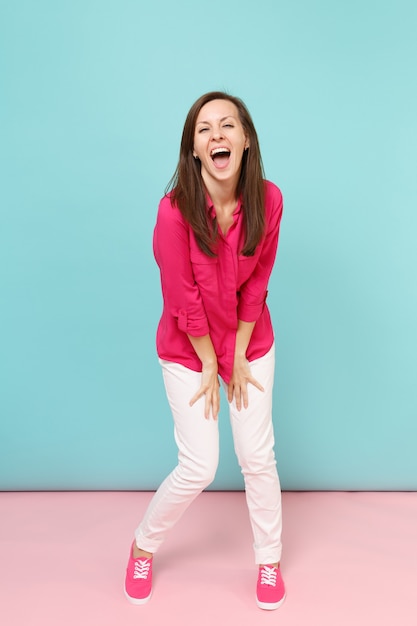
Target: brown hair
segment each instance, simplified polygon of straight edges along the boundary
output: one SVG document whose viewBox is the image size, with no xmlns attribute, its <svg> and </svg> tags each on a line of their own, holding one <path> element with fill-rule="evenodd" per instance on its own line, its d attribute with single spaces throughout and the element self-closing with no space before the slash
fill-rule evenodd
<svg viewBox="0 0 417 626">
<path fill-rule="evenodd" d="M 198 244 L 203 252 L 210 256 L 215 256 L 216 225 L 209 222 L 207 213 L 205 189 L 200 169 L 200 161 L 193 158 L 194 137 L 196 122 L 199 113 L 203 106 L 213 100 L 221 99 L 230 101 L 236 106 L 243 129 L 249 141 L 249 149 L 244 151 L 236 193 L 238 197 L 242 197 L 242 205 L 245 227 L 245 239 L 241 255 L 252 256 L 263 235 L 265 226 L 264 187 L 264 173 L 257 134 L 251 117 L 244 103 L 240 99 L 223 92 L 214 91 L 204 94 L 194 103 L 189 112 L 185 122 L 181 140 L 179 161 L 175 172 L 167 187 L 166 192 L 172 190 L 171 201 L 176 204 L 184 217 L 192 227 Z"/>
</svg>

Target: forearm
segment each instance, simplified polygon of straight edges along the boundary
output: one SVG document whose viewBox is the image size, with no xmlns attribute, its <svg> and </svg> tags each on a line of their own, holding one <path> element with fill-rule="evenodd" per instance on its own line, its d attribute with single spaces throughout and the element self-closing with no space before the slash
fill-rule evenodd
<svg viewBox="0 0 417 626">
<path fill-rule="evenodd" d="M 202 336 L 197 337 L 187 334 L 188 337 L 197 355 L 201 361 L 203 366 L 211 366 L 217 364 L 217 358 L 211 338 L 209 334 Z"/>
<path fill-rule="evenodd" d="M 245 322 L 239 319 L 238 323 L 238 327 L 236 335 L 235 352 L 235 357 L 246 357 L 246 353 L 252 334 L 256 322 Z"/>
</svg>

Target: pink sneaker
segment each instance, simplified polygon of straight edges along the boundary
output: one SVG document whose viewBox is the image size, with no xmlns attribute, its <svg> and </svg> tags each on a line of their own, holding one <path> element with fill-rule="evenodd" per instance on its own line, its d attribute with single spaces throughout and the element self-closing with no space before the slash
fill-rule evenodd
<svg viewBox="0 0 417 626">
<path fill-rule="evenodd" d="M 284 583 L 281 574 L 280 569 L 273 566 L 263 565 L 259 567 L 259 571 L 257 585 L 257 606 L 262 609 L 269 610 L 273 610 L 279 608 L 284 601 L 286 595 Z"/>
<path fill-rule="evenodd" d="M 126 572 L 125 587 L 125 594 L 128 600 L 132 603 L 138 605 L 146 603 L 151 598 L 152 592 L 152 558 L 139 557 L 135 559 L 133 556 L 133 544 L 131 550 Z"/>
</svg>

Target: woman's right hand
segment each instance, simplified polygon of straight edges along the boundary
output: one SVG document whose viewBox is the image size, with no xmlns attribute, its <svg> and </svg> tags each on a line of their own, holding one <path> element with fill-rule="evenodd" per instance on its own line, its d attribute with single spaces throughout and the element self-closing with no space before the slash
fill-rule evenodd
<svg viewBox="0 0 417 626">
<path fill-rule="evenodd" d="M 203 396 L 205 396 L 205 406 L 204 415 L 206 419 L 209 419 L 211 414 L 214 420 L 217 420 L 220 406 L 220 394 L 217 361 L 208 363 L 202 365 L 201 385 L 199 389 L 191 399 L 190 402 L 190 407 Z"/>
</svg>

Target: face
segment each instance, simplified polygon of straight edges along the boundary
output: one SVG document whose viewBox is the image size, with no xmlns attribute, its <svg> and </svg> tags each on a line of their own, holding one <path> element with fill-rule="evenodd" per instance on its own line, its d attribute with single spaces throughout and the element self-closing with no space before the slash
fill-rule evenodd
<svg viewBox="0 0 417 626">
<path fill-rule="evenodd" d="M 201 174 L 206 185 L 210 188 L 210 182 L 231 182 L 237 184 L 239 176 L 244 150 L 249 147 L 249 143 L 240 120 L 236 106 L 228 100 L 213 100 L 203 106 L 198 115 L 195 128 L 193 156 L 201 161 Z"/>
</svg>

